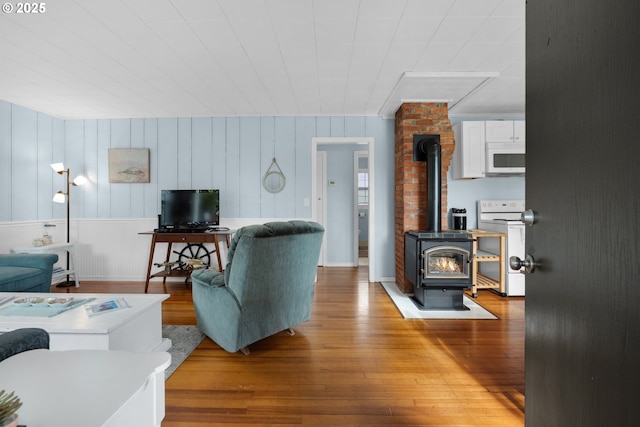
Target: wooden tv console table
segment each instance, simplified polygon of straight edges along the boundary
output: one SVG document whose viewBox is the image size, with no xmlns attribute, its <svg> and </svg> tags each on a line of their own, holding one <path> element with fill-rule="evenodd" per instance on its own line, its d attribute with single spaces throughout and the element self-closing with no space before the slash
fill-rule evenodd
<svg viewBox="0 0 640 427">
<path fill-rule="evenodd" d="M 167 243 L 167 249 L 165 262 L 169 262 L 173 243 L 197 244 L 210 243 L 214 243 L 219 270 L 223 271 L 222 262 L 219 247 L 219 238 L 223 236 L 229 249 L 231 236 L 235 230 L 215 230 L 217 231 L 195 232 L 189 232 L 185 233 L 175 232 L 144 232 L 138 234 L 152 235 L 145 286 L 145 293 L 147 293 L 150 279 L 157 277 L 163 277 L 163 286 L 165 286 L 167 277 L 189 277 L 191 270 L 187 269 L 182 270 L 174 269 L 167 271 L 167 269 L 151 274 L 156 243 Z"/>
</svg>

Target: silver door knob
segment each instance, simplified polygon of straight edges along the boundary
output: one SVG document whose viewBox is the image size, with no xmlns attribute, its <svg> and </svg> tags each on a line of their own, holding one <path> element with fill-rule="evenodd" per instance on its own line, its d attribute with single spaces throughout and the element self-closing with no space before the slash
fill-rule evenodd
<svg viewBox="0 0 640 427">
<path fill-rule="evenodd" d="M 528 209 L 521 213 L 521 220 L 524 224 L 529 226 L 533 225 L 536 221 L 536 216 L 534 211 L 530 209 Z"/>
<path fill-rule="evenodd" d="M 509 264 L 511 269 L 516 270 L 520 270 L 523 266 L 525 271 L 520 271 L 524 274 L 533 273 L 539 265 L 531 255 L 527 254 L 523 262 L 518 256 L 513 256 L 509 258 Z"/>
</svg>

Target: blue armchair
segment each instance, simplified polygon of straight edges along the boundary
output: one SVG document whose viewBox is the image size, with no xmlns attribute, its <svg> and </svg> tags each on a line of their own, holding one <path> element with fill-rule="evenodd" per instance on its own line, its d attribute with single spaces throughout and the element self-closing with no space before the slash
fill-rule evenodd
<svg viewBox="0 0 640 427">
<path fill-rule="evenodd" d="M 53 266 L 58 261 L 58 255 L 54 254 L 4 254 L 0 256 L 0 292 L 49 292 L 51 285 Z"/>
<path fill-rule="evenodd" d="M 228 262 L 224 273 L 210 270 L 197 270 L 192 273 L 192 295 L 199 328 L 209 337 L 227 351 L 249 353 L 248 345 L 284 330 L 290 330 L 295 325 L 306 321 L 310 318 L 318 260 L 324 229 L 318 223 L 301 221 L 290 221 L 247 226 L 239 229 L 233 238 L 228 255 Z"/>
</svg>

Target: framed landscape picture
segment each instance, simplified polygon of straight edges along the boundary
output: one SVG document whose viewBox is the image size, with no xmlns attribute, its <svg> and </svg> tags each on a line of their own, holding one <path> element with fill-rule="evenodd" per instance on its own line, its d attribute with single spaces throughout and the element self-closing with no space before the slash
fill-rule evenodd
<svg viewBox="0 0 640 427">
<path fill-rule="evenodd" d="M 149 183 L 150 179 L 149 148 L 113 148 L 108 150 L 109 174 L 109 183 Z"/>
</svg>

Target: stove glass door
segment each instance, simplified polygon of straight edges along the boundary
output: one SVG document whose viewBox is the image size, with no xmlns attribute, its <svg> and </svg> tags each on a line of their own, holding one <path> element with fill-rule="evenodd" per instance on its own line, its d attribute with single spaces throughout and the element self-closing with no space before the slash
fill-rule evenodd
<svg viewBox="0 0 640 427">
<path fill-rule="evenodd" d="M 422 270 L 424 279 L 450 279 L 469 278 L 469 251 L 453 246 L 437 246 L 428 249 L 423 252 L 422 256 L 424 264 Z"/>
</svg>

